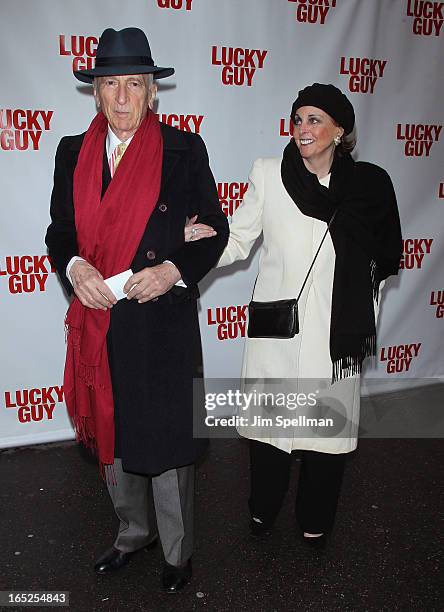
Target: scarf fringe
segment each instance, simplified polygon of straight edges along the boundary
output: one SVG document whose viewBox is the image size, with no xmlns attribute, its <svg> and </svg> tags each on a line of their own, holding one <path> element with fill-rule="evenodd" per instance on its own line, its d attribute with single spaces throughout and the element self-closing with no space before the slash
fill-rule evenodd
<svg viewBox="0 0 444 612">
<path fill-rule="evenodd" d="M 108 484 L 113 486 L 117 486 L 117 480 L 115 471 L 114 464 L 106 464 L 100 463 L 100 472 L 103 480 Z"/>
<path fill-rule="evenodd" d="M 76 417 L 74 420 L 74 425 L 77 441 L 81 443 L 90 450 L 97 456 L 98 450 L 96 440 L 90 428 L 91 419 L 87 417 Z M 102 480 L 113 486 L 117 486 L 117 480 L 113 464 L 106 464 L 99 461 L 99 469 Z"/>
<path fill-rule="evenodd" d="M 76 434 L 76 439 L 95 452 L 97 450 L 95 436 L 91 428 L 91 421 L 89 417 L 84 417 L 76 416 L 73 420 L 75 430 Z"/>
<path fill-rule="evenodd" d="M 362 369 L 362 364 L 365 358 L 369 356 L 374 356 L 376 353 L 376 335 L 374 334 L 366 337 L 363 341 L 360 354 L 356 356 L 346 356 L 338 359 L 332 362 L 332 384 L 348 377 L 361 373 Z"/>
</svg>

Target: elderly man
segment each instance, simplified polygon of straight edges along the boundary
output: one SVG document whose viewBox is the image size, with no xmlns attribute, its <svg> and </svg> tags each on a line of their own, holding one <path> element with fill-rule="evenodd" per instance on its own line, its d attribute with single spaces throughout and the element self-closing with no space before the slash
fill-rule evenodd
<svg viewBox="0 0 444 612">
<path fill-rule="evenodd" d="M 165 591 L 176 592 L 190 580 L 193 531 L 194 462 L 204 450 L 206 441 L 193 438 L 193 379 L 202 378 L 202 356 L 197 312 L 198 282 L 216 263 L 228 239 L 228 225 L 219 205 L 217 192 L 203 141 L 198 135 L 182 132 L 160 123 L 152 110 L 156 92 L 154 80 L 170 76 L 175 70 L 155 66 L 145 34 L 135 27 L 122 30 L 105 29 L 99 41 L 94 69 L 74 72 L 79 80 L 93 84 L 98 113 L 85 134 L 62 138 L 57 150 L 51 206 L 51 221 L 46 238 L 49 252 L 67 293 L 75 293 L 66 317 L 68 334 L 64 384 L 67 407 L 75 425 L 78 438 L 96 449 L 120 525 L 115 543 L 95 564 L 96 573 L 105 574 L 123 567 L 134 552 L 154 545 L 159 534 L 165 559 L 162 581 Z M 216 231 L 206 233 L 207 240 L 184 242 L 184 227 L 188 219 L 197 217 L 197 222 L 211 225 Z M 152 500 L 158 527 L 148 518 Z M 188 230 L 188 236 L 200 230 L 197 224 Z"/>
</svg>

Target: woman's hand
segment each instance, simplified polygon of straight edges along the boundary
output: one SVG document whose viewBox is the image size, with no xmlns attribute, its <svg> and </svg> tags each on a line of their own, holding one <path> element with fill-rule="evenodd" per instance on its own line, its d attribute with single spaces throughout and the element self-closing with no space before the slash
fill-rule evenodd
<svg viewBox="0 0 444 612">
<path fill-rule="evenodd" d="M 184 228 L 184 234 L 185 242 L 195 241 L 199 240 L 203 238 L 209 238 L 217 235 L 217 232 L 210 226 L 200 223 L 195 223 L 198 215 L 195 215 L 188 220 Z"/>
</svg>

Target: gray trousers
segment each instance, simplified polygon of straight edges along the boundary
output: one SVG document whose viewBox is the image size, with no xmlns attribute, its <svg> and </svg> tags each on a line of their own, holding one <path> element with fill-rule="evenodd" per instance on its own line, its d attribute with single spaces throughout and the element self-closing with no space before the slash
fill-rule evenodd
<svg viewBox="0 0 444 612">
<path fill-rule="evenodd" d="M 116 484 L 107 481 L 108 490 L 120 523 L 118 534 L 113 547 L 123 552 L 132 552 L 144 547 L 155 539 L 158 533 L 166 562 L 171 565 L 178 566 L 185 564 L 192 554 L 193 544 L 194 465 L 169 470 L 157 476 L 148 476 L 125 472 L 120 459 L 115 458 L 114 467 Z"/>
</svg>

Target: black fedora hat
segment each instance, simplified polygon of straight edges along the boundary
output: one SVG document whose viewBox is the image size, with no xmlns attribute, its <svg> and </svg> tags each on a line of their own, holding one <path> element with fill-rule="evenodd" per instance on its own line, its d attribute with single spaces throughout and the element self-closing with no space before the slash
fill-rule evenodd
<svg viewBox="0 0 444 612">
<path fill-rule="evenodd" d="M 144 32 L 138 28 L 126 28 L 119 31 L 109 28 L 104 31 L 100 37 L 96 53 L 95 68 L 91 70 L 74 71 L 74 76 L 82 82 L 91 83 L 95 77 L 134 74 L 153 74 L 156 79 L 164 78 L 174 74 L 174 69 L 155 66 L 147 38 Z"/>
</svg>

